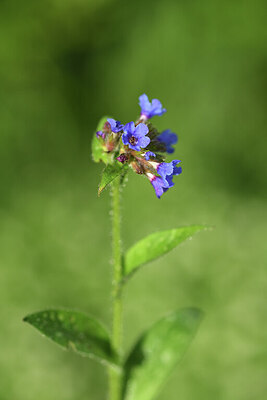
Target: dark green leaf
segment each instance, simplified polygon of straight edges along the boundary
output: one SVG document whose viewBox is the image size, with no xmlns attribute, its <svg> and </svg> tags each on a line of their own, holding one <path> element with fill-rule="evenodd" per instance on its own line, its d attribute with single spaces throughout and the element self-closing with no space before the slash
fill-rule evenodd
<svg viewBox="0 0 267 400">
<path fill-rule="evenodd" d="M 124 261 L 124 277 L 126 277 L 134 272 L 138 268 L 144 264 L 149 262 L 167 253 L 182 242 L 197 232 L 208 227 L 200 225 L 194 225 L 192 226 L 182 227 L 175 229 L 157 232 L 150 235 L 138 242 L 128 250 L 125 256 Z"/>
<path fill-rule="evenodd" d="M 128 166 L 116 161 L 114 164 L 108 164 L 103 171 L 98 191 L 98 195 L 100 195 L 107 185 L 108 185 L 117 177 L 125 173 L 128 167 Z"/>
<path fill-rule="evenodd" d="M 103 161 L 103 162 L 107 164 L 109 161 L 109 154 L 103 150 L 100 140 L 96 137 L 96 132 L 102 130 L 103 126 L 109 117 L 107 116 L 106 116 L 102 118 L 101 119 L 98 124 L 96 131 L 93 136 L 92 143 L 92 156 L 94 161 L 97 162 Z"/>
<path fill-rule="evenodd" d="M 188 347 L 195 334 L 203 315 L 200 310 L 193 308 L 185 308 L 169 315 L 159 321 L 148 330 L 140 339 L 130 354 L 125 364 L 124 395 L 123 400 L 150 400 L 154 399 L 174 369 L 176 365 L 181 359 Z"/>
<path fill-rule="evenodd" d="M 105 328 L 95 319 L 83 313 L 69 310 L 57 310 L 50 309 L 31 314 L 25 317 L 24 321 L 29 323 L 47 337 L 61 346 L 68 350 L 72 350 L 84 356 L 94 358 L 101 362 L 113 364 L 117 364 L 118 358 L 116 354 L 113 350 L 110 341 L 109 336 Z"/>
</svg>

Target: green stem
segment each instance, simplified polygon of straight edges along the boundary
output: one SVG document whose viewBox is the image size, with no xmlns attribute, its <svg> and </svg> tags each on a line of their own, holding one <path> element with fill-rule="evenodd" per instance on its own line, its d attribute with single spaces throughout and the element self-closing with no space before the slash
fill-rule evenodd
<svg viewBox="0 0 267 400">
<path fill-rule="evenodd" d="M 112 217 L 113 261 L 112 293 L 112 299 L 113 303 L 112 308 L 112 346 L 121 357 L 122 345 L 122 295 L 120 282 L 122 278 L 122 263 L 121 242 L 120 219 L 120 177 L 114 180 L 112 187 Z M 121 400 L 121 381 L 122 375 L 120 371 L 110 368 L 109 375 L 109 400 Z"/>
</svg>

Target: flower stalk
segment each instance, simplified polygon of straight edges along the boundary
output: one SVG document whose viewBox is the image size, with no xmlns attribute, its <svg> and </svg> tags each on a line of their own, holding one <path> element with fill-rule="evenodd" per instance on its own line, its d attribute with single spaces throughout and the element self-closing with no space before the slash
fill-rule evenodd
<svg viewBox="0 0 267 400">
<path fill-rule="evenodd" d="M 112 332 L 111 339 L 114 350 L 121 356 L 122 350 L 122 290 L 121 286 L 122 272 L 122 253 L 121 249 L 120 208 L 120 178 L 118 178 L 113 181 L 112 188 L 112 230 L 113 264 L 112 289 Z M 121 390 L 122 392 L 121 383 L 122 375 L 120 370 L 110 368 L 109 373 L 109 400 L 121 400 Z"/>
</svg>

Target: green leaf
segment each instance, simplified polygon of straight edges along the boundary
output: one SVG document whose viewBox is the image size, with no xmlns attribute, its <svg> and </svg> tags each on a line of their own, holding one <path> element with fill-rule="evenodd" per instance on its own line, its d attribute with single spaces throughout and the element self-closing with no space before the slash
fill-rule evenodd
<svg viewBox="0 0 267 400">
<path fill-rule="evenodd" d="M 121 163 L 116 161 L 114 164 L 108 164 L 104 169 L 102 175 L 101 180 L 98 191 L 98 195 L 100 195 L 107 185 L 108 185 L 117 177 L 125 173 L 128 168 L 128 165 L 124 165 Z"/>
<path fill-rule="evenodd" d="M 92 156 L 94 161 L 97 162 L 103 161 L 103 162 L 107 164 L 109 161 L 109 154 L 103 150 L 100 140 L 97 138 L 95 133 L 94 133 L 92 141 Z M 99 122 L 97 127 L 96 132 L 102 130 L 103 126 L 109 117 L 108 116 L 104 116 Z"/>
<path fill-rule="evenodd" d="M 84 313 L 68 310 L 50 309 L 31 314 L 25 317 L 24 320 L 34 327 L 47 337 L 64 348 L 76 352 L 81 355 L 90 357 L 96 359 L 101 362 L 115 365 L 118 364 L 118 358 L 111 345 L 109 335 L 106 330 L 98 321 L 93 318 L 88 316 Z"/>
<path fill-rule="evenodd" d="M 124 278 L 125 278 L 137 270 L 140 266 L 153 260 L 167 253 L 188 238 L 200 230 L 207 229 L 207 227 L 202 225 L 191 225 L 193 226 L 182 227 L 175 229 L 157 232 L 150 235 L 138 242 L 128 250 L 125 256 L 124 261 Z"/>
<path fill-rule="evenodd" d="M 150 400 L 154 399 L 184 354 L 193 338 L 203 315 L 201 310 L 194 308 L 186 308 L 173 313 L 157 322 L 142 336 L 133 349 L 125 363 L 125 375 L 123 393 L 123 400 Z"/>
</svg>

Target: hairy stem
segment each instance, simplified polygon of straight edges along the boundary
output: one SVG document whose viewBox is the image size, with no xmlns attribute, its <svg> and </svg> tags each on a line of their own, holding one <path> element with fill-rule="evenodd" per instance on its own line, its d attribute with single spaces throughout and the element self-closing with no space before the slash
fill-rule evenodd
<svg viewBox="0 0 267 400">
<path fill-rule="evenodd" d="M 113 258 L 112 296 L 112 346 L 121 357 L 122 345 L 122 296 L 120 283 L 122 276 L 122 263 L 121 242 L 120 219 L 120 177 L 114 180 L 112 187 L 112 236 Z M 109 400 L 121 400 L 121 380 L 122 376 L 121 372 L 110 368 L 109 375 Z"/>
</svg>

